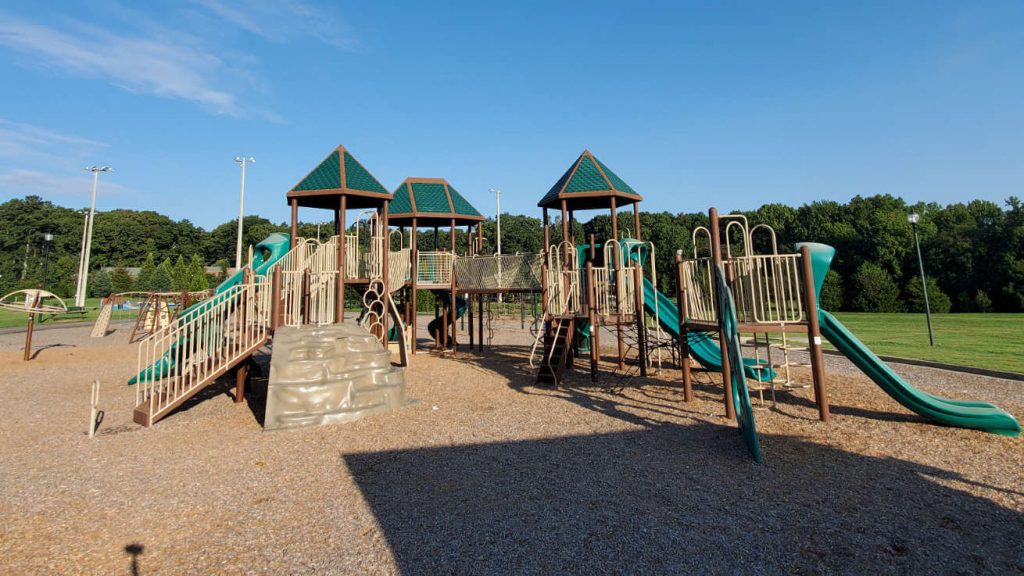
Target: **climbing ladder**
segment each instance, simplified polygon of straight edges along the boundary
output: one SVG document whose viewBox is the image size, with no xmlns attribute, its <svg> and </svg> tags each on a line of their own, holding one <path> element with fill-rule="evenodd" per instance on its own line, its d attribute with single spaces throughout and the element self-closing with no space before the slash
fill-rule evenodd
<svg viewBox="0 0 1024 576">
<path fill-rule="evenodd" d="M 575 329 L 575 319 L 570 318 L 555 318 L 551 320 L 548 334 L 545 338 L 543 355 L 536 380 L 537 384 L 560 385 L 563 379 L 564 373 L 570 362 L 572 337 Z"/>
</svg>

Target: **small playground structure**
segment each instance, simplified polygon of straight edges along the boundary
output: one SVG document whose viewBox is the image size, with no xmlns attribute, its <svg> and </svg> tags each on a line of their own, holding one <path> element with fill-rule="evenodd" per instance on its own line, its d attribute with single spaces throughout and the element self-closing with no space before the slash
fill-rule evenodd
<svg viewBox="0 0 1024 576">
<path fill-rule="evenodd" d="M 203 291 L 159 292 L 126 292 L 109 295 L 101 300 L 99 313 L 94 323 L 90 336 L 96 338 L 106 337 L 116 310 L 134 309 L 138 311 L 129 338 L 130 343 L 136 342 L 143 337 L 151 335 L 171 325 L 178 314 L 200 300 L 207 298 L 212 294 L 212 289 Z"/>
<path fill-rule="evenodd" d="M 0 308 L 27 314 L 27 320 L 26 335 L 23 360 L 27 361 L 31 360 L 31 345 L 36 316 L 40 314 L 49 314 L 53 315 L 66 313 L 68 309 L 63 300 L 51 292 L 44 290 L 40 287 L 36 289 L 26 289 L 14 291 L 0 298 Z"/>
<path fill-rule="evenodd" d="M 793 378 L 794 335 L 806 336 L 811 384 L 820 421 L 830 419 L 821 341 L 824 336 L 899 403 L 936 422 L 1009 435 L 1019 435 L 1020 425 L 1008 414 L 989 404 L 949 400 L 925 394 L 901 379 L 818 304 L 818 295 L 835 250 L 822 244 L 799 243 L 793 252 L 781 252 L 772 228 L 748 223 L 746 217 L 709 210 L 709 225 L 692 230 L 693 254 L 675 253 L 675 297 L 660 292 L 655 245 L 643 239 L 639 208 L 642 196 L 586 149 L 538 202 L 543 214 L 543 252 L 536 254 L 483 254 L 482 215 L 444 178 L 407 178 L 392 194 L 340 145 L 286 194 L 291 212 L 291 234 L 273 234 L 250 251 L 249 264 L 226 280 L 210 296 L 192 304 L 139 342 L 136 421 L 149 427 L 217 378 L 230 372 L 236 376 L 236 401 L 242 401 L 253 354 L 279 332 L 283 345 L 273 349 L 266 422 L 269 429 L 349 420 L 374 411 L 395 408 L 404 396 L 402 372 L 391 367 L 392 349 L 400 366 L 408 366 L 416 352 L 417 293 L 430 290 L 438 303 L 429 328 L 435 351 L 458 354 L 458 320 L 467 314 L 469 345 L 483 348 L 486 298 L 499 294 L 540 295 L 541 323 L 529 358 L 539 385 L 563 386 L 577 359 L 587 357 L 590 381 L 600 379 L 602 330 L 615 336 L 612 376 L 622 381 L 661 368 L 666 352 L 680 367 L 684 402 L 693 400 L 691 359 L 722 376 L 725 417 L 736 420 L 753 456 L 761 459 L 749 390 L 777 392 L 805 386 Z M 297 237 L 300 207 L 332 210 L 336 233 L 325 241 Z M 575 238 L 577 212 L 608 209 L 611 225 L 608 238 Z M 357 319 L 345 317 L 346 288 L 358 293 L 361 311 Z M 419 250 L 422 228 L 433 228 L 433 250 Z M 753 358 L 743 358 L 741 335 L 752 336 Z M 620 227 L 619 210 L 632 206 L 632 222 Z M 350 210 L 360 211 L 352 226 L 346 220 Z M 438 240 L 443 227 L 449 235 L 446 247 Z M 464 225 L 464 246 L 458 239 Z"/>
</svg>

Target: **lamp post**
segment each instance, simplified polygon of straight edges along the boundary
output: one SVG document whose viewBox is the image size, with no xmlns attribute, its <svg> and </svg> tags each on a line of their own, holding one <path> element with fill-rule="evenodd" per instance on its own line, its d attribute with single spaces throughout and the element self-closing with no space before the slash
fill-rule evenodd
<svg viewBox="0 0 1024 576">
<path fill-rule="evenodd" d="M 42 236 L 45 242 L 44 257 L 41 286 L 45 288 L 46 284 L 48 267 L 48 257 L 51 245 L 54 237 L 51 233 L 47 232 Z"/>
<path fill-rule="evenodd" d="M 101 172 L 113 172 L 111 168 L 106 166 L 100 167 L 94 165 L 83 170 L 92 172 L 93 176 L 93 181 L 91 197 L 91 203 L 87 223 L 87 229 L 85 235 L 85 243 L 83 251 L 84 257 L 81 263 L 81 271 L 77 288 L 75 301 L 75 305 L 79 307 L 84 306 L 87 289 L 89 263 L 91 252 L 91 242 L 93 230 L 95 211 L 95 202 L 98 183 L 98 177 Z"/>
<path fill-rule="evenodd" d="M 501 218 L 500 199 L 501 189 L 492 188 L 488 190 L 495 194 L 496 200 L 496 255 L 501 257 Z M 501 260 L 499 257 L 498 264 L 499 278 L 501 274 Z M 502 303 L 502 295 L 499 291 L 498 298 L 498 302 Z"/>
<path fill-rule="evenodd" d="M 245 157 L 237 156 L 234 160 L 241 165 L 241 180 L 238 224 L 235 266 L 236 270 L 241 269 L 242 246 L 243 230 L 244 206 L 245 178 L 245 169 L 247 163 L 255 163 L 254 157 Z"/>
<path fill-rule="evenodd" d="M 934 347 L 934 338 L 927 286 L 919 240 L 917 229 L 917 225 L 920 219 L 920 215 L 916 213 L 912 213 L 908 216 L 908 220 L 912 226 L 914 236 L 920 275 L 921 278 L 927 322 L 929 336 L 930 346 Z"/>
</svg>

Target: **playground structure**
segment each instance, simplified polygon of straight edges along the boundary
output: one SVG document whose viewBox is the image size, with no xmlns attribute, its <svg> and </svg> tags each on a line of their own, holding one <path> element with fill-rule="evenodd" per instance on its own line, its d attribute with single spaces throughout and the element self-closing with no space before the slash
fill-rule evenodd
<svg viewBox="0 0 1024 576">
<path fill-rule="evenodd" d="M 27 314 L 27 324 L 23 360 L 28 362 L 31 358 L 31 345 L 34 328 L 35 319 L 38 314 L 49 314 L 53 315 L 66 313 L 68 309 L 62 299 L 50 292 L 42 289 L 41 285 L 36 289 L 25 289 L 12 292 L 0 298 L 0 308 Z M 48 299 L 52 303 L 47 303 Z"/>
<path fill-rule="evenodd" d="M 393 408 L 404 393 L 382 351 L 392 343 L 401 365 L 407 365 L 415 352 L 417 290 L 432 290 L 439 304 L 429 328 L 437 349 L 458 353 L 457 320 L 468 313 L 470 346 L 484 344 L 484 299 L 492 294 L 541 294 L 542 325 L 531 353 L 531 365 L 539 354 L 536 383 L 559 386 L 577 358 L 588 354 L 590 380 L 598 381 L 603 327 L 616 335 L 613 375 L 625 379 L 660 366 L 662 350 L 670 350 L 679 360 L 685 402 L 693 399 L 691 358 L 708 370 L 721 372 L 726 416 L 736 419 L 753 455 L 760 458 L 749 387 L 775 390 L 803 386 L 792 379 L 789 334 L 806 334 L 815 402 L 822 422 L 830 419 L 821 345 L 824 335 L 898 402 L 933 421 L 1009 435 L 1020 434 L 1016 420 L 992 405 L 941 399 L 918 391 L 893 373 L 816 302 L 834 250 L 826 246 L 804 243 L 793 253 L 781 253 L 771 227 L 749 225 L 744 217 L 709 211 L 709 226 L 695 228 L 692 259 L 676 252 L 676 298 L 659 292 L 654 244 L 642 240 L 639 207 L 642 197 L 591 153 L 584 151 L 537 205 L 543 210 L 543 253 L 483 256 L 482 215 L 444 179 L 408 178 L 392 195 L 340 145 L 288 193 L 292 235 L 274 234 L 250 252 L 250 263 L 218 287 L 212 296 L 184 310 L 172 324 L 140 342 L 136 421 L 150 426 L 222 374 L 236 374 L 236 401 L 241 401 L 252 356 L 278 329 L 287 328 L 290 360 L 272 360 L 270 388 L 281 392 L 284 409 L 267 407 L 268 428 L 347 420 L 384 406 Z M 335 234 L 324 242 L 297 237 L 299 207 L 328 209 L 334 212 Z M 608 209 L 611 217 L 610 238 L 579 240 L 573 231 L 577 211 Z M 339 329 L 345 345 L 330 346 L 332 325 L 345 324 L 345 288 L 359 293 L 362 308 L 357 327 Z M 363 385 L 350 378 L 313 378 L 312 374 L 338 374 L 360 364 L 356 357 L 366 357 L 374 369 Z M 419 250 L 418 229 L 433 227 L 434 250 Z M 740 334 L 753 334 L 754 358 L 742 358 Z M 632 204 L 632 230 L 620 230 L 618 211 Z M 560 212 L 561 239 L 553 242 L 550 209 Z M 465 246 L 459 255 L 457 227 L 466 226 Z M 345 224 L 348 210 L 362 210 L 353 227 Z M 448 227 L 448 247 L 439 246 L 440 227 Z M 769 333 L 782 336 L 782 347 L 772 343 Z M 368 393 L 377 400 L 357 402 Z"/>
<path fill-rule="evenodd" d="M 106 337 L 115 309 L 123 309 L 134 306 L 138 311 L 129 339 L 129 343 L 134 343 L 143 337 L 151 335 L 170 326 L 178 315 L 194 303 L 212 295 L 212 290 L 203 291 L 159 292 L 128 292 L 112 294 L 102 299 L 98 316 L 95 321 L 90 336 L 95 338 Z"/>
</svg>

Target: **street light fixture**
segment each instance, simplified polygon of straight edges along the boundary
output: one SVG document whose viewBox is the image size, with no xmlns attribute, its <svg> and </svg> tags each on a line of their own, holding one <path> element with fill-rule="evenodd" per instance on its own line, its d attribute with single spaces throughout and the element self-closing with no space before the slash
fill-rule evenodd
<svg viewBox="0 0 1024 576">
<path fill-rule="evenodd" d="M 930 346 L 934 347 L 934 339 L 928 292 L 922 257 L 917 229 L 917 226 L 920 220 L 920 215 L 916 213 L 912 213 L 908 215 L 908 221 L 912 226 L 914 236 L 920 275 L 922 284 L 927 323 L 929 336 Z"/>
<path fill-rule="evenodd" d="M 83 169 L 93 173 L 93 181 L 91 197 L 91 203 L 84 235 L 83 257 L 80 262 L 80 273 L 76 290 L 75 305 L 79 307 L 84 306 L 87 289 L 89 263 L 91 252 L 91 243 L 95 212 L 95 202 L 98 183 L 98 177 L 101 172 L 113 172 L 112 168 L 105 166 L 100 167 L 94 165 Z"/>
<path fill-rule="evenodd" d="M 42 274 L 42 280 L 41 285 L 45 287 L 47 278 L 48 264 L 48 257 L 50 249 L 53 239 L 53 234 L 48 232 L 43 234 L 43 238 L 45 242 L 44 258 L 44 262 Z"/>
<path fill-rule="evenodd" d="M 244 204 L 245 180 L 245 169 L 247 163 L 255 163 L 254 157 L 245 157 L 237 156 L 234 160 L 241 165 L 241 182 L 239 208 L 238 228 L 237 235 L 236 251 L 235 266 L 236 270 L 241 269 L 242 246 L 243 232 Z"/>
<path fill-rule="evenodd" d="M 501 189 L 491 188 L 488 190 L 495 195 L 496 199 L 496 255 L 501 257 L 501 218 L 500 199 Z M 499 276 L 501 273 L 501 260 L 499 257 L 498 261 L 499 271 Z M 498 293 L 498 302 L 502 303 L 502 294 Z"/>
</svg>

